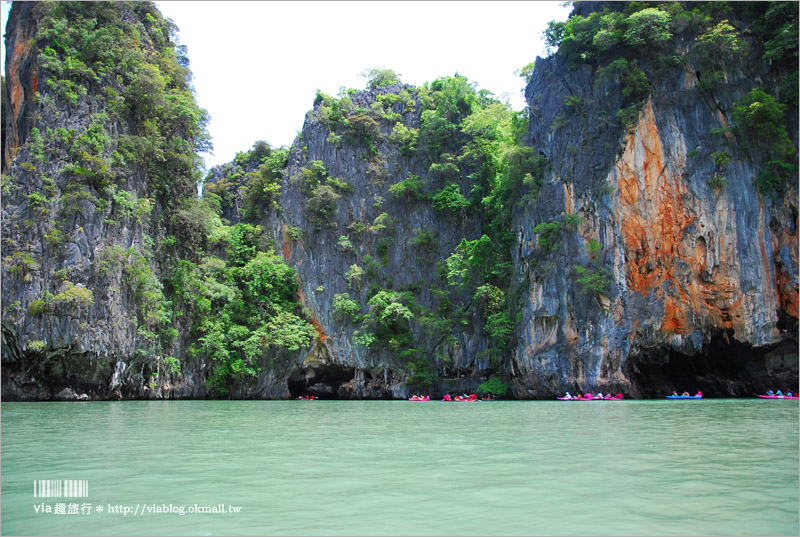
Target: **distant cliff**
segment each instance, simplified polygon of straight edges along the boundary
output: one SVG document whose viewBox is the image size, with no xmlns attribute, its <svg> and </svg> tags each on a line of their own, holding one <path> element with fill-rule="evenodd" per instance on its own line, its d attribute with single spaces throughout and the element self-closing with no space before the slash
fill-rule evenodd
<svg viewBox="0 0 800 537">
<path fill-rule="evenodd" d="M 569 22 L 551 24 L 546 37 L 557 53 L 537 61 L 526 88 L 528 108 L 519 114 L 457 74 L 412 88 L 389 69 L 369 70 L 366 89 L 317 96 L 292 147 L 275 149 L 262 141 L 207 174 L 200 201 L 193 194 L 198 175 L 196 152 L 206 144 L 205 113 L 194 104 L 185 50 L 175 44 L 175 29 L 148 3 L 14 3 L 9 21 L 3 109 L 3 398 L 94 397 L 281 397 L 402 398 L 416 392 L 482 391 L 519 398 L 545 398 L 564 391 L 620 391 L 635 397 L 656 397 L 666 390 L 701 389 L 709 395 L 734 396 L 798 383 L 797 102 L 797 3 L 577 3 Z"/>
</svg>

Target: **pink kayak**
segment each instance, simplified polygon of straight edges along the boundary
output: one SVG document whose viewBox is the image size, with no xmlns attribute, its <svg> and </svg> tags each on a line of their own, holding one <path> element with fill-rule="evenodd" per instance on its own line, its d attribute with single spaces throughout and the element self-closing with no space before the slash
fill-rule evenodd
<svg viewBox="0 0 800 537">
<path fill-rule="evenodd" d="M 571 398 L 557 397 L 558 400 L 565 401 L 620 401 L 624 399 L 615 397 L 606 399 L 607 398 L 599 398 L 595 397 L 591 398 L 583 398 L 575 397 Z"/>
<path fill-rule="evenodd" d="M 800 397 L 798 396 L 779 396 L 775 395 L 771 396 L 765 395 L 759 395 L 758 397 L 766 399 L 797 399 Z"/>
</svg>

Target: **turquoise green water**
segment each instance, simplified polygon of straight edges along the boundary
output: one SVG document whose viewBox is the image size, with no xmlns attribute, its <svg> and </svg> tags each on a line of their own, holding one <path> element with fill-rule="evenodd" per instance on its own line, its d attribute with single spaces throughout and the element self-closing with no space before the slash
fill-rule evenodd
<svg viewBox="0 0 800 537">
<path fill-rule="evenodd" d="M 319 401 L 195 401 L 2 404 L 2 531 L 3 535 L 751 535 L 798 535 L 798 401 L 738 400 L 688 401 L 427 403 Z M 89 496 L 77 499 L 33 498 L 33 481 L 43 479 L 88 479 Z M 36 513 L 34 506 L 61 504 L 77 503 L 79 514 Z M 240 512 L 190 513 L 191 507 L 240 507 Z"/>
</svg>

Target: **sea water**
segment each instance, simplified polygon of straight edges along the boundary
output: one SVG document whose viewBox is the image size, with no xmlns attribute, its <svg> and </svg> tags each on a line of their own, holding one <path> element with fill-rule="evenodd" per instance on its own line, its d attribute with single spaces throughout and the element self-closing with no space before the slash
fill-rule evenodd
<svg viewBox="0 0 800 537">
<path fill-rule="evenodd" d="M 2 404 L 2 535 L 799 535 L 798 404 L 797 400 L 731 400 L 547 402 L 267 401 L 147 401 Z M 73 496 L 65 497 L 69 479 Z"/>
</svg>

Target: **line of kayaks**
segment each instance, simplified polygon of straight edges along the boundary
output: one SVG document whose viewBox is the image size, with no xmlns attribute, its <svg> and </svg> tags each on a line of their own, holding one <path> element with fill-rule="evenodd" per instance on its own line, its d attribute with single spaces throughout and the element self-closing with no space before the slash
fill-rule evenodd
<svg viewBox="0 0 800 537">
<path fill-rule="evenodd" d="M 579 397 L 575 396 L 569 397 L 556 397 L 560 401 L 622 401 L 623 397 L 620 395 L 610 397 Z M 494 398 L 488 398 L 464 397 L 458 396 L 458 397 L 442 399 L 443 402 L 465 402 L 488 401 L 494 401 Z M 672 400 L 696 400 L 703 399 L 703 395 L 670 395 L 665 397 Z M 800 396 L 776 395 L 758 395 L 759 398 L 768 399 L 800 399 Z M 430 401 L 430 395 L 423 397 L 414 397 L 408 398 L 408 401 Z M 298 397 L 297 400 L 315 400 L 314 396 L 309 397 Z"/>
<path fill-rule="evenodd" d="M 594 395 L 587 393 L 583 395 L 574 396 L 569 393 L 571 392 L 566 392 L 566 395 L 562 397 L 557 397 L 557 400 L 566 401 L 620 401 L 624 399 L 622 393 L 617 393 L 613 395 L 609 393 L 604 395 L 601 393 Z"/>
<path fill-rule="evenodd" d="M 447 395 L 440 401 L 445 402 L 466 402 L 489 401 L 493 401 L 496 399 L 493 397 L 487 397 L 479 398 L 473 394 L 469 396 L 459 396 L 451 397 Z M 430 396 L 414 396 L 409 398 L 408 397 L 408 401 L 431 401 Z"/>
<path fill-rule="evenodd" d="M 569 397 L 571 398 L 563 397 L 557 397 L 558 400 L 563 401 L 622 401 L 623 397 L 613 396 L 615 397 Z"/>
</svg>

